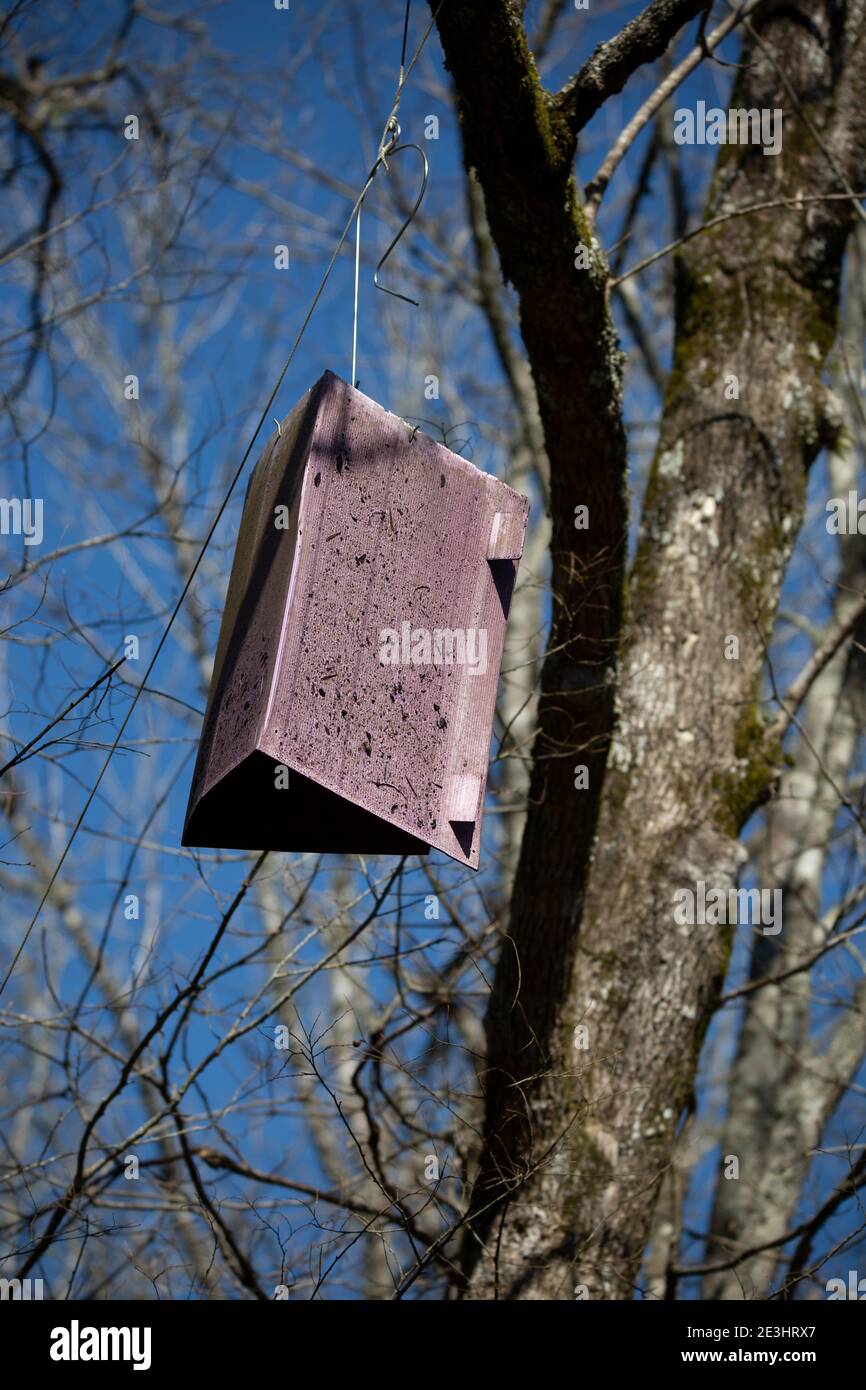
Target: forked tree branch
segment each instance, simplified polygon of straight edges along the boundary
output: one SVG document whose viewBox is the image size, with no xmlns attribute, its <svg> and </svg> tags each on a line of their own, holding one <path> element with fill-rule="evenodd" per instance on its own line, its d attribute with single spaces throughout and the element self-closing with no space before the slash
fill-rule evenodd
<svg viewBox="0 0 866 1390">
<path fill-rule="evenodd" d="M 621 91 L 631 76 L 638 68 L 659 58 L 683 26 L 708 7 L 707 0 L 652 0 L 645 10 L 629 23 L 613 38 L 599 45 L 577 74 L 570 79 L 554 98 L 554 105 L 575 136 L 610 97 Z"/>
</svg>

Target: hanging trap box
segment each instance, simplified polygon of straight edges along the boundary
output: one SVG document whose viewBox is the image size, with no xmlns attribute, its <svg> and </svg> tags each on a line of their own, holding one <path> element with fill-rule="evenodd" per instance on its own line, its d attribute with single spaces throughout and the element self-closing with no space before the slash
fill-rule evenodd
<svg viewBox="0 0 866 1390">
<path fill-rule="evenodd" d="M 489 749 L 505 627 L 528 515 L 527 499 L 398 418 L 328 371 L 288 415 L 259 460 L 249 482 L 229 585 L 183 836 L 184 846 L 352 853 L 425 853 L 431 846 L 476 869 Z"/>
</svg>

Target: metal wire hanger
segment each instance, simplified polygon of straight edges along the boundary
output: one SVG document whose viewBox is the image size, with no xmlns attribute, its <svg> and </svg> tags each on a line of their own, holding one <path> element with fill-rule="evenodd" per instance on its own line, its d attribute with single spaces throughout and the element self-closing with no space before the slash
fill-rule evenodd
<svg viewBox="0 0 866 1390">
<path fill-rule="evenodd" d="M 357 338 L 360 260 L 360 235 L 361 209 L 368 190 L 380 168 L 390 173 L 388 160 L 405 150 L 415 150 L 422 160 L 422 179 L 420 189 L 407 217 L 379 260 L 373 275 L 373 283 L 378 290 L 419 308 L 419 302 L 407 295 L 381 284 L 379 278 L 382 268 L 417 214 L 426 192 L 429 176 L 429 165 L 425 151 L 419 144 L 412 142 L 400 143 L 401 130 L 397 117 L 402 91 L 414 61 L 407 71 L 405 63 L 411 0 L 406 0 L 399 74 L 392 110 L 385 124 L 375 160 L 357 204 L 356 216 L 355 264 L 353 315 L 352 369 L 351 383 L 356 386 Z"/>
</svg>

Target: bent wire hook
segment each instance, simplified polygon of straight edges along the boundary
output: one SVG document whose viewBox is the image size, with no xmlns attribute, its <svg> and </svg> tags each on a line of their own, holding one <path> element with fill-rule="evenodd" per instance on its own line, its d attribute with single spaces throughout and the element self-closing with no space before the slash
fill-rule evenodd
<svg viewBox="0 0 866 1390">
<path fill-rule="evenodd" d="M 379 159 L 386 172 L 390 172 L 387 160 L 393 155 L 402 151 L 411 149 L 417 151 L 421 158 L 423 167 L 422 183 L 416 199 L 406 219 L 378 262 L 373 278 L 375 287 L 381 291 L 419 308 L 418 302 L 406 295 L 379 284 L 379 273 L 390 255 L 414 219 L 426 192 L 429 174 L 429 167 L 426 154 L 422 147 L 414 143 L 397 144 L 400 134 L 400 127 L 393 114 L 386 126 L 386 133 L 379 151 Z"/>
</svg>

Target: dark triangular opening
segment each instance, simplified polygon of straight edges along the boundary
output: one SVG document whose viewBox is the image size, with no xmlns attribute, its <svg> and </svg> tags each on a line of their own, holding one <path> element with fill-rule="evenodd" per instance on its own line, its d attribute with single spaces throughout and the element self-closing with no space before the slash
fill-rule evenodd
<svg viewBox="0 0 866 1390">
<path fill-rule="evenodd" d="M 464 855 L 468 858 L 471 852 L 476 825 L 476 821 L 462 821 L 450 820 L 451 827 Z"/>
<path fill-rule="evenodd" d="M 429 845 L 291 769 L 288 788 L 275 786 L 275 769 L 279 766 L 273 759 L 257 750 L 224 777 L 197 803 L 184 828 L 183 845 L 187 847 L 334 853 L 393 854 L 428 853 Z"/>
<path fill-rule="evenodd" d="M 507 619 L 516 578 L 517 568 L 514 559 L 495 559 L 489 558 L 488 561 L 504 617 Z"/>
</svg>

